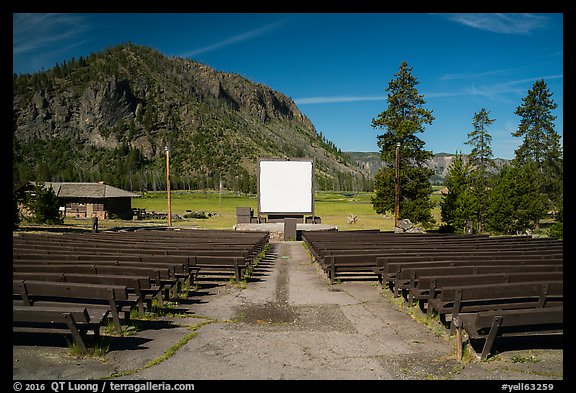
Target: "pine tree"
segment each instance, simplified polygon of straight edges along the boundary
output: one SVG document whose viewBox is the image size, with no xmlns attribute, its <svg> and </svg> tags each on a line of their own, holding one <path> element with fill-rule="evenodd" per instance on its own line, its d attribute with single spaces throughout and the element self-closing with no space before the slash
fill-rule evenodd
<svg viewBox="0 0 576 393">
<path fill-rule="evenodd" d="M 494 231 L 509 234 L 523 232 L 531 227 L 536 225 L 538 221 L 546 211 L 545 199 L 541 193 L 537 180 L 539 176 L 536 164 L 531 159 L 523 165 L 505 165 L 498 175 L 489 198 L 487 220 L 487 227 Z"/>
<path fill-rule="evenodd" d="M 541 192 L 547 199 L 548 207 L 557 211 L 561 207 L 563 199 L 563 172 L 562 168 L 563 160 L 563 155 L 560 143 L 560 136 L 554 131 L 554 121 L 557 117 L 552 115 L 552 110 L 556 109 L 557 105 L 552 98 L 553 93 L 551 93 L 543 79 L 535 82 L 533 87 L 523 99 L 523 104 L 517 107 L 515 114 L 521 117 L 520 123 L 517 131 L 511 134 L 516 137 L 524 137 L 523 142 L 515 152 L 515 161 L 521 166 L 529 160 L 534 161 L 539 175 L 539 183 Z"/>
<path fill-rule="evenodd" d="M 399 176 L 400 192 L 399 203 L 400 217 L 427 225 L 431 224 L 434 220 L 431 214 L 432 204 L 429 198 L 432 189 L 429 179 L 433 172 L 424 165 L 425 161 L 432 157 L 432 152 L 424 150 L 425 143 L 415 135 L 424 131 L 424 125 L 433 123 L 432 111 L 424 108 L 425 101 L 416 88 L 418 82 L 412 74 L 412 67 L 408 67 L 407 62 L 402 62 L 394 79 L 390 81 L 386 90 L 388 94 L 388 108 L 372 120 L 372 127 L 386 129 L 385 133 L 378 136 L 378 145 L 381 151 L 383 166 L 376 175 L 374 183 L 375 195 L 372 199 L 373 206 L 378 215 L 394 209 L 395 195 L 395 160 L 396 144 L 400 144 Z"/>
<path fill-rule="evenodd" d="M 468 134 L 468 140 L 464 143 L 472 146 L 472 150 L 468 157 L 472 170 L 470 181 L 471 181 L 471 193 L 475 208 L 475 218 L 478 232 L 482 232 L 484 224 L 487 206 L 487 197 L 489 186 L 489 169 L 495 167 L 492 160 L 493 154 L 491 147 L 492 137 L 486 129 L 496 120 L 489 118 L 489 112 L 484 107 L 478 112 L 473 115 L 473 131 Z"/>
<path fill-rule="evenodd" d="M 26 205 L 33 215 L 33 221 L 37 223 L 54 224 L 59 224 L 63 222 L 63 220 L 60 216 L 59 211 L 59 201 L 52 188 L 46 188 L 43 182 L 36 182 L 33 190 L 30 196 L 27 198 Z"/>
<path fill-rule="evenodd" d="M 471 190 L 471 173 L 470 163 L 465 163 L 461 153 L 457 152 L 450 166 L 446 179 L 446 183 L 448 190 L 448 194 L 443 196 L 440 204 L 441 210 L 441 218 L 451 230 L 459 233 L 463 231 L 464 226 L 468 220 L 473 220 L 476 214 L 475 203 Z"/>
<path fill-rule="evenodd" d="M 491 125 L 495 120 L 488 117 L 489 113 L 491 113 L 483 108 L 479 112 L 474 114 L 473 121 L 473 126 L 474 130 L 468 134 L 468 140 L 464 143 L 473 147 L 471 152 L 468 156 L 470 163 L 480 170 L 485 175 L 489 166 L 493 166 L 492 158 L 493 154 L 491 147 L 492 137 L 487 131 L 487 127 Z"/>
</svg>

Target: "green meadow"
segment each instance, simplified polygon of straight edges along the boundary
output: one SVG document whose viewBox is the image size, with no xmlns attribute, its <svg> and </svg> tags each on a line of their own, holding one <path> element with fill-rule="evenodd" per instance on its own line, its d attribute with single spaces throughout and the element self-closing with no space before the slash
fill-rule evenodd
<svg viewBox="0 0 576 393">
<path fill-rule="evenodd" d="M 171 209 L 173 215 L 183 216 L 189 211 L 201 211 L 212 214 L 208 219 L 192 219 L 172 220 L 173 226 L 186 226 L 210 229 L 231 229 L 236 223 L 236 207 L 252 207 L 257 213 L 257 195 L 246 195 L 223 191 L 221 195 L 216 191 L 172 191 L 171 196 Z M 357 193 L 347 192 L 318 192 L 315 196 L 315 215 L 320 217 L 323 224 L 335 225 L 340 230 L 352 230 L 369 229 L 392 230 L 394 226 L 394 217 L 392 213 L 385 215 L 375 214 L 371 202 L 372 193 L 362 192 Z M 149 192 L 144 194 L 139 198 L 133 198 L 132 203 L 133 208 L 142 208 L 149 212 L 167 212 L 167 192 Z M 431 198 L 435 205 L 433 214 L 439 224 L 440 212 L 439 203 L 442 196 L 432 193 Z M 127 225 L 140 223 L 137 221 L 110 220 L 103 225 Z M 148 223 L 166 224 L 166 220 L 147 220 Z M 357 217 L 355 223 L 348 222 L 351 216 Z"/>
</svg>

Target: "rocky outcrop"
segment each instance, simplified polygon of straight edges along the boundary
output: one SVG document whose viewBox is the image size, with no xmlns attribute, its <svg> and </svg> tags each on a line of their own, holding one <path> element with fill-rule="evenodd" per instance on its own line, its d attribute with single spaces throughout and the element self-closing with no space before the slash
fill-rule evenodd
<svg viewBox="0 0 576 393">
<path fill-rule="evenodd" d="M 135 113 L 138 103 L 138 99 L 133 95 L 128 80 L 119 80 L 116 76 L 112 76 L 99 83 L 94 84 L 84 90 L 79 102 L 78 115 L 78 126 L 81 130 L 90 131 L 97 129 L 113 127 L 122 120 L 126 120 L 135 115 Z"/>
<path fill-rule="evenodd" d="M 64 138 L 79 139 L 90 139 L 101 146 L 91 134 L 105 128 L 110 128 L 134 115 L 139 100 L 131 92 L 129 82 L 125 80 L 119 80 L 113 76 L 100 83 L 94 83 L 85 89 L 80 96 L 67 89 L 46 91 L 42 89 L 35 92 L 31 101 L 27 104 L 18 97 L 14 97 L 15 110 L 18 114 L 15 121 L 15 135 L 19 140 L 30 142 L 36 139 Z"/>
</svg>

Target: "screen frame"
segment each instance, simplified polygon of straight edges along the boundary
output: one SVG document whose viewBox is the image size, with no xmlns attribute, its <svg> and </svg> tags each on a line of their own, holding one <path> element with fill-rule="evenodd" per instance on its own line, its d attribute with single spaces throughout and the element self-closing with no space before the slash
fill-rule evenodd
<svg viewBox="0 0 576 393">
<path fill-rule="evenodd" d="M 289 216 L 301 215 L 302 216 L 310 214 L 314 216 L 314 191 L 315 187 L 314 166 L 314 161 L 310 159 L 294 158 L 280 159 L 282 158 L 261 158 L 258 162 L 257 191 L 258 197 L 258 214 L 280 215 Z M 303 197 L 303 199 L 310 198 L 309 209 L 301 210 L 289 210 L 278 211 L 267 208 L 266 203 L 263 204 L 262 192 L 266 192 L 266 185 L 260 184 L 268 179 L 262 177 L 262 165 L 268 162 L 273 162 L 276 164 L 284 162 L 289 166 L 288 164 L 294 162 L 306 162 L 310 163 L 309 189 L 307 180 L 301 193 L 307 193 Z M 298 171 L 298 175 L 302 174 Z M 263 206 L 265 210 L 261 210 Z"/>
</svg>

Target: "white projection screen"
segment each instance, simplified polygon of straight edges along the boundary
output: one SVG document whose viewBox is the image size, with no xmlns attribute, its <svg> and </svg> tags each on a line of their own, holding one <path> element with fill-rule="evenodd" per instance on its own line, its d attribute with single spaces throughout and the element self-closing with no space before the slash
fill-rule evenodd
<svg viewBox="0 0 576 393">
<path fill-rule="evenodd" d="M 314 213 L 313 204 L 313 162 L 310 160 L 296 160 L 262 159 L 259 160 L 258 181 L 258 208 L 260 214 L 271 214 L 302 215 Z"/>
</svg>

